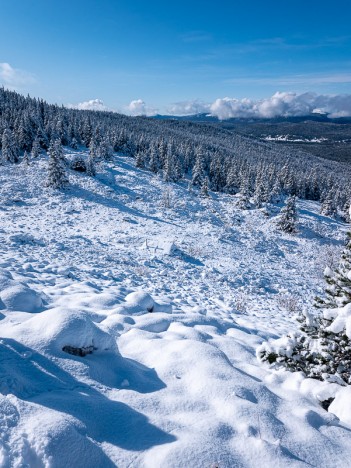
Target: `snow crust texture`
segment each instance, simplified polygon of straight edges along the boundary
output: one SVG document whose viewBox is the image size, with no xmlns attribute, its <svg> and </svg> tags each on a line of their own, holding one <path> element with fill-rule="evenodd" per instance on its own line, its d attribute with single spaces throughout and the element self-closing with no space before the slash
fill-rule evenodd
<svg viewBox="0 0 351 468">
<path fill-rule="evenodd" d="M 129 158 L 119 155 L 99 169 L 96 178 L 70 173 L 71 187 L 62 192 L 43 189 L 46 163 L 44 159 L 26 168 L 3 167 L 0 176 L 1 217 L 0 245 L 0 467 L 210 467 L 302 467 L 306 466 L 349 467 L 351 455 L 351 390 L 335 384 L 303 378 L 303 374 L 271 369 L 257 361 L 256 350 L 262 342 L 296 330 L 292 311 L 321 291 L 325 264 L 319 253 L 325 246 L 338 248 L 344 239 L 345 225 L 317 214 L 319 206 L 312 202 L 299 202 L 300 226 L 295 237 L 276 231 L 277 209 L 240 211 L 235 198 L 224 194 L 203 198 L 186 190 L 186 184 L 169 185 L 148 173 L 136 169 Z M 172 208 L 163 207 L 161 193 L 171 187 Z M 330 398 L 334 399 L 327 412 L 321 404 Z M 345 307 L 344 321 L 350 322 L 350 310 Z"/>
</svg>

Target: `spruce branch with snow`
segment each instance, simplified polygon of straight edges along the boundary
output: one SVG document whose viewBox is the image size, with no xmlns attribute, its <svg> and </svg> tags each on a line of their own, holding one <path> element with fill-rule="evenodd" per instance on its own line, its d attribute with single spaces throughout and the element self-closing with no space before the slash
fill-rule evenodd
<svg viewBox="0 0 351 468">
<path fill-rule="evenodd" d="M 347 243 L 341 257 L 339 266 L 334 272 L 328 267 L 325 274 L 327 285 L 325 292 L 325 298 L 316 298 L 315 311 L 303 310 L 296 319 L 300 322 L 300 333 L 293 333 L 274 341 L 264 342 L 257 350 L 257 356 L 262 362 L 266 361 L 277 366 L 283 366 L 292 371 L 302 371 L 307 377 L 337 383 L 341 385 L 351 384 L 351 234 L 349 231 Z"/>
</svg>

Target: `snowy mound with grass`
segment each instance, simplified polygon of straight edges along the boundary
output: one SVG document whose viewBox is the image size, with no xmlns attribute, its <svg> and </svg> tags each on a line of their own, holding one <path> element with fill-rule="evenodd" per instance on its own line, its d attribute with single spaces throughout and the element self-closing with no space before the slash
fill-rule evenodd
<svg viewBox="0 0 351 468">
<path fill-rule="evenodd" d="M 293 316 L 324 289 L 323 270 L 336 265 L 347 227 L 339 221 L 320 215 L 317 202 L 298 201 L 299 228 L 292 236 L 276 229 L 281 204 L 262 209 L 241 210 L 239 197 L 209 192 L 209 198 L 187 189 L 187 181 L 169 185 L 149 172 L 136 169 L 133 160 L 120 154 L 97 168 L 96 178 L 68 169 L 69 184 L 64 191 L 45 188 L 47 158 L 42 154 L 34 164 L 3 166 L 0 173 L 0 421 L 0 467 L 7 467 L 201 467 L 300 467 L 305 466 L 348 467 L 351 455 L 350 388 L 305 377 L 301 372 L 278 371 L 256 359 L 256 348 L 287 333 L 295 341 L 298 328 Z M 336 327 L 349 327 L 349 307 L 345 307 L 332 324 Z M 66 150 L 68 158 L 87 157 L 85 153 Z M 289 349 L 286 340 L 280 346 Z"/>
</svg>

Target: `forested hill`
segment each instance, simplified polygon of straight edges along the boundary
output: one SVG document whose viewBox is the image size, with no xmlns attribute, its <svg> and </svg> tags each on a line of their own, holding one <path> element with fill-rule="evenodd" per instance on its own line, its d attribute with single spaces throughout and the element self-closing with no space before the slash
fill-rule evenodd
<svg viewBox="0 0 351 468">
<path fill-rule="evenodd" d="M 183 121 L 150 119 L 145 117 L 130 117 L 112 112 L 84 111 L 48 104 L 42 100 L 23 96 L 15 92 L 0 88 L 0 108 L 1 164 L 18 163 L 30 153 L 34 160 L 39 151 L 48 149 L 51 141 L 59 141 L 62 145 L 76 148 L 82 145 L 89 147 L 92 159 L 109 159 L 114 151 L 135 157 L 137 166 L 161 174 L 165 181 L 176 182 L 185 177 L 195 186 L 199 186 L 205 192 L 209 189 L 233 194 L 241 192 L 243 204 L 252 197 L 258 207 L 284 195 L 294 194 L 303 199 L 319 200 L 330 208 L 331 213 L 346 214 L 351 196 L 350 180 L 351 172 L 350 167 L 341 163 L 321 159 L 309 153 L 280 146 L 274 143 L 264 143 L 226 130 L 214 125 Z"/>
</svg>

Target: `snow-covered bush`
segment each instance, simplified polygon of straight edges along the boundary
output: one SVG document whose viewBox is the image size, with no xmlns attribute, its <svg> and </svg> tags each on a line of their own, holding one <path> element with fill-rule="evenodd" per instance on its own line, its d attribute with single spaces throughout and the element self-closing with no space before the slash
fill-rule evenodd
<svg viewBox="0 0 351 468">
<path fill-rule="evenodd" d="M 351 237 L 349 233 L 348 242 L 343 252 L 339 267 L 333 272 L 330 268 L 326 268 L 326 277 L 328 285 L 325 298 L 316 300 L 316 307 L 314 313 L 304 310 L 298 316 L 301 332 L 290 334 L 277 340 L 263 343 L 257 350 L 257 356 L 259 360 L 268 362 L 275 365 L 284 366 L 293 371 L 301 371 L 308 377 L 334 382 L 342 385 L 351 384 Z"/>
<path fill-rule="evenodd" d="M 298 296 L 295 295 L 290 293 L 282 293 L 278 295 L 277 300 L 277 305 L 288 312 L 294 314 L 301 312 L 301 302 Z"/>
<path fill-rule="evenodd" d="M 78 155 L 74 157 L 70 164 L 71 169 L 76 171 L 79 172 L 86 172 L 87 170 L 86 162 L 85 161 L 83 157 Z"/>
</svg>

